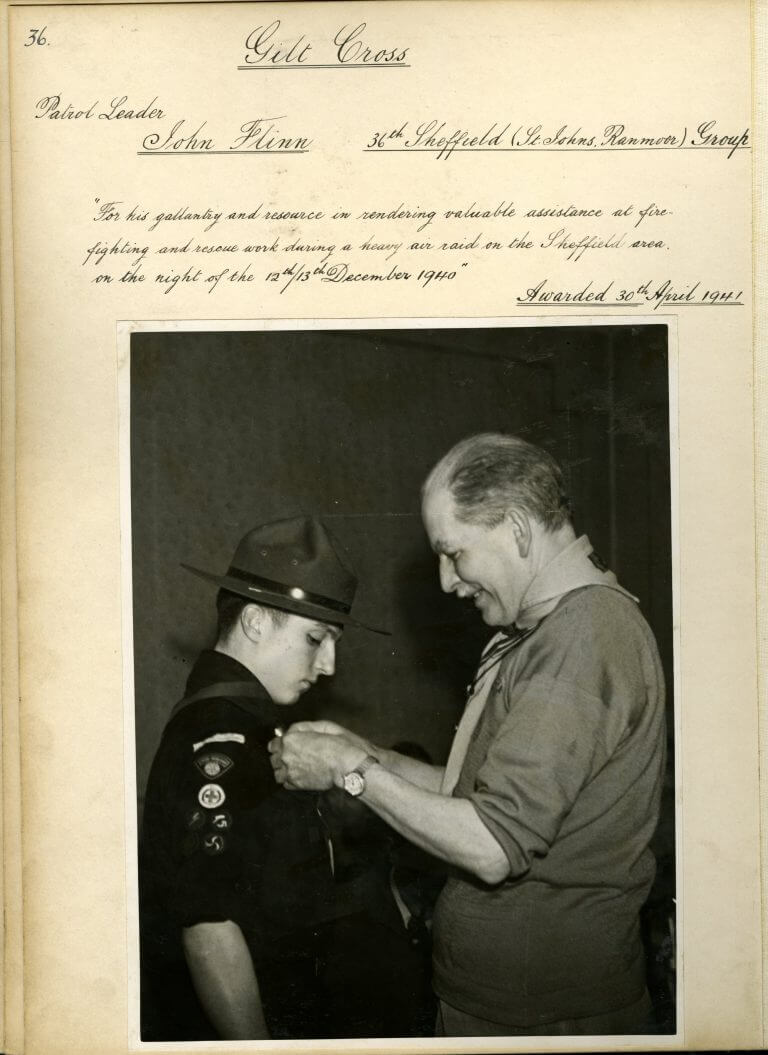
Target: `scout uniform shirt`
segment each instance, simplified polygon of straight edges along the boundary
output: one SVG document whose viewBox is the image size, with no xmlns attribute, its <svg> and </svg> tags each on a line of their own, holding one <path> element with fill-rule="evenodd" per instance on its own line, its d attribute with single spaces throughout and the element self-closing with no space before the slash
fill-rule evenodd
<svg viewBox="0 0 768 1055">
<path fill-rule="evenodd" d="M 294 954 L 308 929 L 351 908 L 340 903 L 329 860 L 329 847 L 315 794 L 283 790 L 275 782 L 267 748 L 277 725 L 286 722 L 287 707 L 276 705 L 255 677 L 237 661 L 217 651 L 203 651 L 189 676 L 185 701 L 176 708 L 165 729 L 148 780 L 140 857 L 142 964 L 142 1039 L 193 1039 L 213 1036 L 192 989 L 181 946 L 181 929 L 203 922 L 233 921 L 239 925 L 249 945 L 259 981 L 267 963 Z"/>
</svg>

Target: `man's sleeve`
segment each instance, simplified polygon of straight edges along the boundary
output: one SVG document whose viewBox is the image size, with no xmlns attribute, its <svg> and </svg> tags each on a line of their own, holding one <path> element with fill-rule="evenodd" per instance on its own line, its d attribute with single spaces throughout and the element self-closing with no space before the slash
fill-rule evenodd
<svg viewBox="0 0 768 1055">
<path fill-rule="evenodd" d="M 512 877 L 526 872 L 534 855 L 546 854 L 580 791 L 604 763 L 621 736 L 626 723 L 626 711 L 620 707 L 607 707 L 604 700 L 567 681 L 540 673 L 514 689 L 508 714 L 490 745 L 485 761 L 478 772 L 474 790 L 469 796 L 480 818 L 503 848 L 510 862 Z"/>
</svg>

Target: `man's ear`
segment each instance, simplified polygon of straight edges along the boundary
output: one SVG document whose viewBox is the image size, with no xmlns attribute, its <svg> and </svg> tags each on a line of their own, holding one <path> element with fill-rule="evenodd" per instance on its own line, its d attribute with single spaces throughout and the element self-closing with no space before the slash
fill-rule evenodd
<svg viewBox="0 0 768 1055">
<path fill-rule="evenodd" d="M 505 521 L 512 533 L 520 556 L 525 559 L 530 552 L 532 537 L 531 523 L 527 514 L 519 510 L 512 508 L 505 513 Z"/>
<path fill-rule="evenodd" d="M 240 616 L 240 624 L 244 634 L 251 641 L 256 643 L 260 640 L 265 616 L 264 610 L 260 605 L 254 604 L 246 604 L 241 611 Z"/>
</svg>

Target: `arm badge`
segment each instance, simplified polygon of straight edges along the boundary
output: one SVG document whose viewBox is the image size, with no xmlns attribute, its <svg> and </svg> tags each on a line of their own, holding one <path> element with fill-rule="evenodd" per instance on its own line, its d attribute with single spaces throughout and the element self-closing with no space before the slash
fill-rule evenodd
<svg viewBox="0 0 768 1055">
<path fill-rule="evenodd" d="M 207 780 L 215 780 L 221 776 L 233 767 L 234 763 L 230 757 L 220 752 L 207 752 L 194 759 L 194 764 Z"/>
<path fill-rule="evenodd" d="M 223 835 L 216 834 L 207 834 L 203 840 L 203 852 L 212 856 L 217 855 L 223 852 L 226 846 L 226 841 Z"/>
<path fill-rule="evenodd" d="M 198 800 L 201 806 L 208 809 L 216 809 L 224 803 L 226 796 L 223 788 L 217 784 L 213 783 L 207 783 L 198 791 Z"/>
</svg>

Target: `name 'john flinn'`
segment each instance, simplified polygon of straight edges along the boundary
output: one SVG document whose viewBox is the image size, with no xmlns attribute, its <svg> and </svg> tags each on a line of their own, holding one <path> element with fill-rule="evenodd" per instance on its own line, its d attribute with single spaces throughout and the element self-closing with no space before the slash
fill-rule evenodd
<svg viewBox="0 0 768 1055">
<path fill-rule="evenodd" d="M 220 153 L 224 152 L 303 153 L 308 152 L 313 141 L 311 137 L 303 135 L 283 135 L 279 123 L 285 117 L 257 117 L 241 123 L 237 135 L 221 147 L 207 131 L 207 121 L 203 121 L 190 131 L 184 118 L 177 120 L 167 134 L 155 132 L 143 137 L 141 151 L 147 153 Z"/>
</svg>

